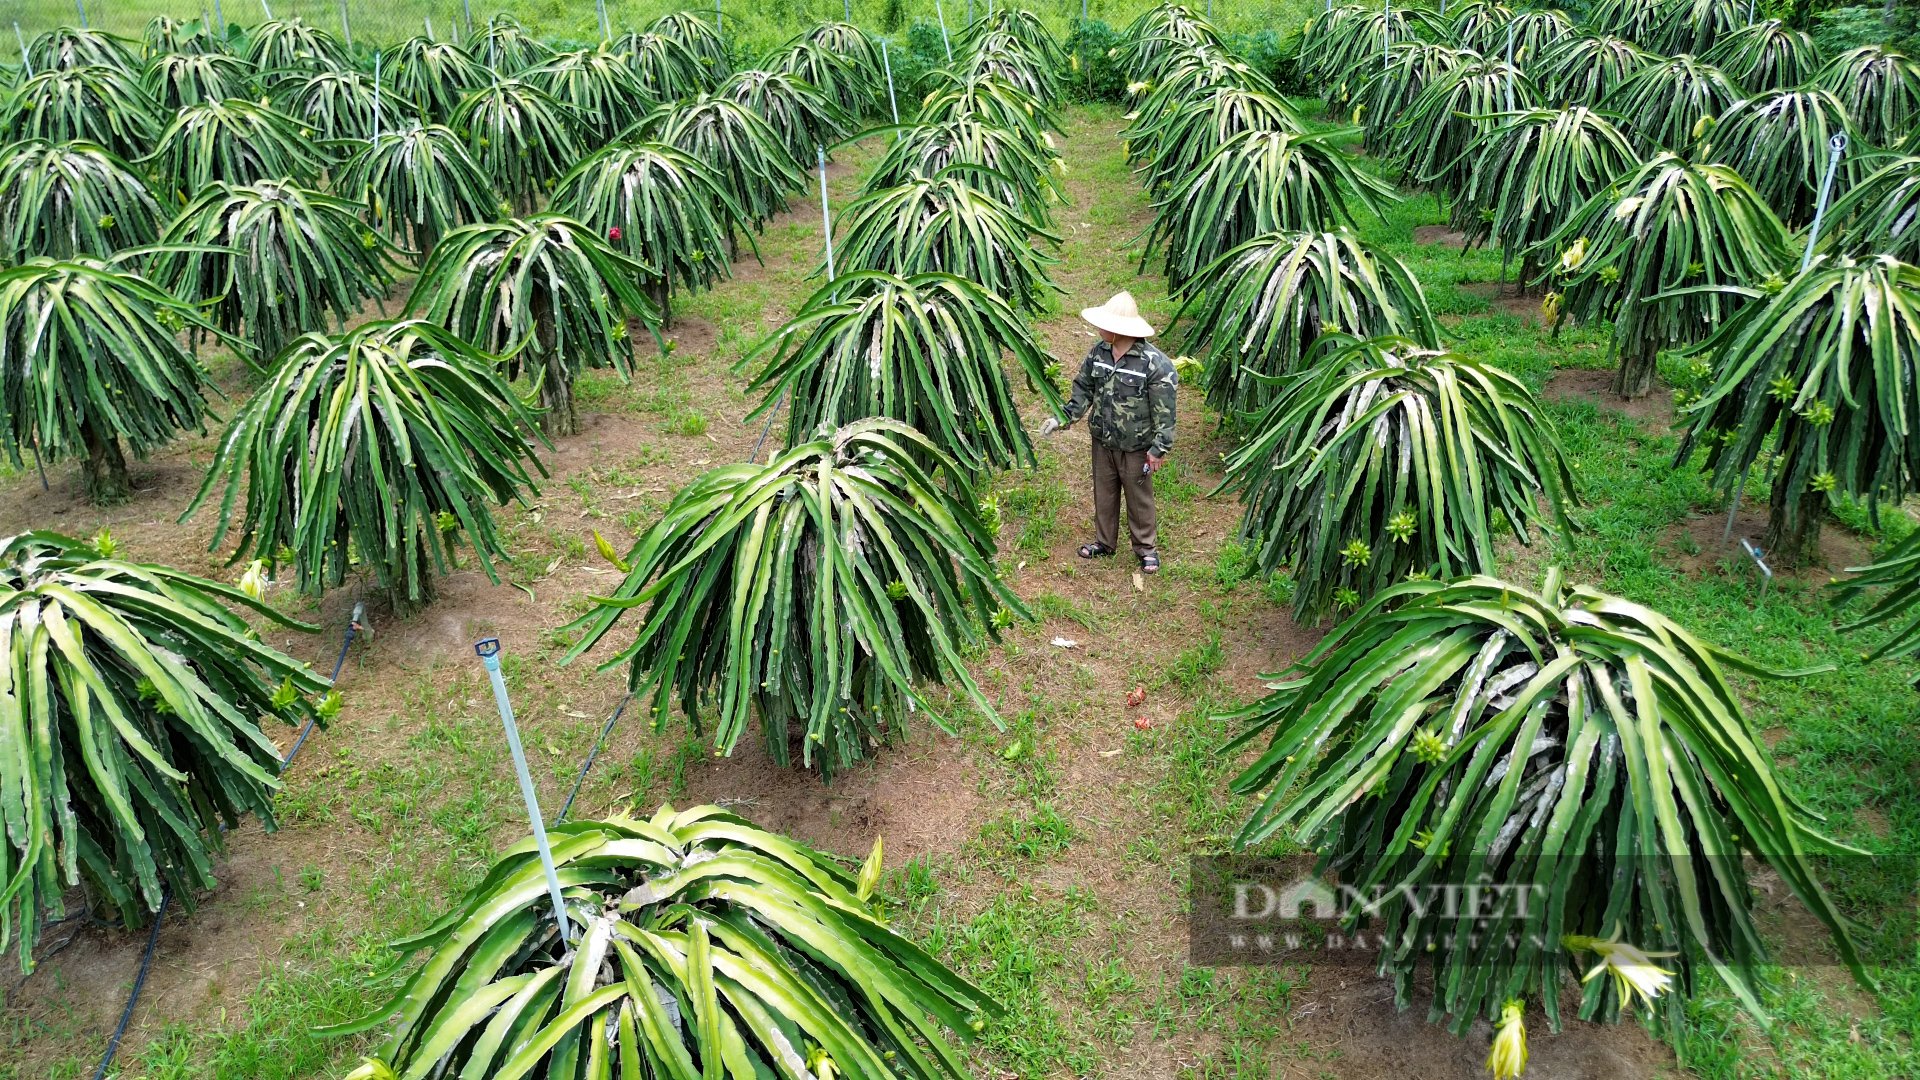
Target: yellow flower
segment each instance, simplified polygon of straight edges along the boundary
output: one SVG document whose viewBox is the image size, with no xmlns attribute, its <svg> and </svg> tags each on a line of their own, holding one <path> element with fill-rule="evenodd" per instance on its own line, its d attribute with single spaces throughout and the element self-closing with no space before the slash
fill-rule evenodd
<svg viewBox="0 0 1920 1080">
<path fill-rule="evenodd" d="M 1542 323 L 1551 323 L 1556 321 L 1559 316 L 1562 296 L 1558 291 L 1548 291 L 1543 298 L 1540 310 Z"/>
<path fill-rule="evenodd" d="M 1130 96 L 1136 96 L 1144 92 L 1150 88 L 1150 83 L 1145 81 L 1139 81 L 1130 83 L 1126 86 L 1126 93 Z"/>
<path fill-rule="evenodd" d="M 374 1058 L 365 1058 L 360 1066 L 346 1076 L 345 1080 L 397 1080 L 397 1074 L 384 1062 Z"/>
<path fill-rule="evenodd" d="M 1494 1037 L 1491 1050 L 1485 1064 L 1496 1080 L 1515 1080 L 1524 1073 L 1529 1057 L 1523 1018 L 1524 1005 L 1518 1000 L 1509 1000 L 1503 1004 L 1498 1029 Z"/>
<path fill-rule="evenodd" d="M 1560 273 L 1565 274 L 1570 274 L 1576 271 L 1584 260 L 1589 240 L 1584 236 L 1575 240 L 1573 244 L 1562 254 L 1560 261 Z"/>
<path fill-rule="evenodd" d="M 239 581 L 238 588 L 251 599 L 257 602 L 263 599 L 268 579 L 265 560 L 256 559 L 251 562 Z"/>
<path fill-rule="evenodd" d="M 1659 967 L 1651 961 L 1655 958 L 1676 956 L 1674 952 L 1647 953 L 1637 947 L 1620 940 L 1621 931 L 1617 928 L 1611 938 L 1604 939 L 1575 935 L 1565 935 L 1562 944 L 1575 951 L 1591 951 L 1600 957 L 1600 962 L 1583 976 L 1582 983 L 1588 982 L 1605 972 L 1611 973 L 1615 981 L 1616 995 L 1623 1007 L 1630 1006 L 1636 995 L 1649 1006 L 1659 996 L 1671 988 L 1673 972 Z"/>
</svg>

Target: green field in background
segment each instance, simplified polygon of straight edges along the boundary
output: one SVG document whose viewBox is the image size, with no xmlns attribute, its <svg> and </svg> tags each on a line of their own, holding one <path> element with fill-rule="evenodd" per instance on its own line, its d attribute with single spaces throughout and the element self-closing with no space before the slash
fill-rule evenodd
<svg viewBox="0 0 1920 1080">
<path fill-rule="evenodd" d="M 599 15 L 593 0 L 468 0 L 300 0 L 77 0 L 6 0 L 0 4 L 0 30 L 16 23 L 27 40 L 50 28 L 78 23 L 83 5 L 88 24 L 136 38 L 151 19 L 162 14 L 181 20 L 202 18 L 245 26 L 273 18 L 296 17 L 341 35 L 343 16 L 355 44 L 394 42 L 431 30 L 436 37 L 461 36 L 469 18 L 478 26 L 496 11 L 511 14 L 535 33 L 557 39 L 591 41 L 599 36 Z M 851 10 L 852 22 L 875 33 L 903 33 L 919 19 L 935 24 L 943 16 L 951 30 L 964 26 L 970 10 L 965 0 L 841 0 L 717 0 L 723 33 L 744 38 L 752 51 L 774 45 L 823 21 L 839 21 Z M 1225 31 L 1246 31 L 1298 27 L 1312 5 L 1306 0 L 1240 0 L 1215 7 L 1212 18 Z M 644 28 L 665 12 L 685 8 L 714 12 L 714 3 L 689 4 L 663 0 L 607 0 L 607 17 L 613 32 Z M 1088 16 L 1120 27 L 1154 4 L 1153 0 L 1085 0 Z M 1019 5 L 1041 16 L 1063 38 L 1068 24 L 1081 15 L 1083 0 L 1045 0 Z M 8 61 L 17 62 L 17 42 L 7 42 Z M 979 0 L 970 7 L 976 15 L 986 14 L 986 0 Z"/>
</svg>

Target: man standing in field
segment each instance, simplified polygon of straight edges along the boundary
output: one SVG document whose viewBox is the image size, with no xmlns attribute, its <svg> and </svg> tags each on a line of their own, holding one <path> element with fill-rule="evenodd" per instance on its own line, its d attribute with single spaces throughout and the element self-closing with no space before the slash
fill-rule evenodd
<svg viewBox="0 0 1920 1080">
<path fill-rule="evenodd" d="M 1096 539 L 1077 550 L 1083 560 L 1115 555 L 1121 499 L 1124 495 L 1133 551 L 1146 574 L 1159 571 L 1153 478 L 1171 450 L 1175 434 L 1177 377 L 1172 361 L 1148 341 L 1156 332 L 1141 316 L 1130 292 L 1120 292 L 1101 306 L 1081 310 L 1082 317 L 1099 332 L 1100 341 L 1090 350 L 1073 382 L 1073 392 L 1065 411 L 1065 426 L 1087 414 L 1092 443 L 1092 473 Z M 1040 435 L 1049 435 L 1063 424 L 1050 417 L 1041 423 Z"/>
</svg>

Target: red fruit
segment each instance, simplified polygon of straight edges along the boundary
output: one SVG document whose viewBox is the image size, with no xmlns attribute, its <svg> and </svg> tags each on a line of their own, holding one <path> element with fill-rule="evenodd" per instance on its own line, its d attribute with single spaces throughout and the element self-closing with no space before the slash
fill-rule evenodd
<svg viewBox="0 0 1920 1080">
<path fill-rule="evenodd" d="M 1136 730 L 1143 731 L 1151 730 L 1153 726 L 1153 722 L 1146 715 L 1140 715 L 1135 718 L 1134 723 Z"/>
<path fill-rule="evenodd" d="M 1126 696 L 1126 702 L 1129 707 L 1137 707 L 1144 703 L 1147 697 L 1147 689 L 1142 685 L 1138 685 Z"/>
<path fill-rule="evenodd" d="M 609 241 L 614 242 L 619 242 L 622 238 L 622 232 L 620 228 L 616 226 L 610 228 L 608 234 Z"/>
</svg>

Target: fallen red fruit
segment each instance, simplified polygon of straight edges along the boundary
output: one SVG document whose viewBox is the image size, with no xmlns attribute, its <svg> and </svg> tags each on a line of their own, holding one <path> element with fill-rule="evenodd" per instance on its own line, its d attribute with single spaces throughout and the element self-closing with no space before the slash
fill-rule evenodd
<svg viewBox="0 0 1920 1080">
<path fill-rule="evenodd" d="M 620 228 L 616 226 L 610 228 L 608 234 L 608 239 L 613 242 L 619 242 L 622 238 L 622 232 Z"/>
<path fill-rule="evenodd" d="M 1147 695 L 1147 689 L 1142 685 L 1138 685 L 1126 696 L 1126 702 L 1129 707 L 1137 707 L 1145 702 Z"/>
<path fill-rule="evenodd" d="M 1135 717 L 1134 724 L 1136 730 L 1143 731 L 1150 730 L 1153 726 L 1153 722 L 1147 717 L 1143 715 Z"/>
</svg>

